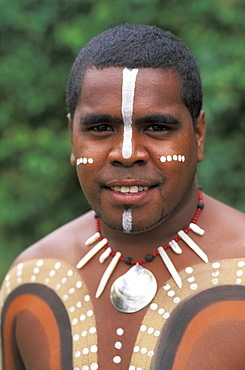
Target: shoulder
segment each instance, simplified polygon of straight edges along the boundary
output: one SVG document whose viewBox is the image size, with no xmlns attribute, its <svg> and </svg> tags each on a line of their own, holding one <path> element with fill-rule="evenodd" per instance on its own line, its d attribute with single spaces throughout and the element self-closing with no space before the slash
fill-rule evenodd
<svg viewBox="0 0 245 370">
<path fill-rule="evenodd" d="M 220 258 L 224 258 L 245 257 L 245 214 L 217 200 L 206 195 L 204 195 L 204 200 L 205 206 L 203 214 L 202 221 L 205 231 L 206 237 L 205 242 L 209 244 L 209 248 L 213 251 L 215 257 Z"/>
<path fill-rule="evenodd" d="M 20 254 L 13 263 L 11 267 L 17 264 L 31 259 L 42 258 L 54 258 L 66 261 L 72 265 L 74 265 L 74 261 L 77 261 L 76 256 L 84 242 L 89 236 L 95 232 L 94 215 L 92 211 L 66 224 L 52 232 L 46 236 L 29 247 Z"/>
</svg>

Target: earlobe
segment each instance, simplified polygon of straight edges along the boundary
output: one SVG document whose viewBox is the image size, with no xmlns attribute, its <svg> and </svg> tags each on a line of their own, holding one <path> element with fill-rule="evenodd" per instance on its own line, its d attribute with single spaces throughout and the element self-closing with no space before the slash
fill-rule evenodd
<svg viewBox="0 0 245 370">
<path fill-rule="evenodd" d="M 205 122 L 206 122 L 205 117 L 205 113 L 202 109 L 196 123 L 196 134 L 197 152 L 197 161 L 200 162 L 204 159 L 204 146 L 206 129 Z"/>
<path fill-rule="evenodd" d="M 72 152 L 70 158 L 70 163 L 75 166 L 76 162 L 75 157 L 73 151 L 72 135 L 73 131 L 73 124 L 70 113 L 67 116 L 68 122 L 68 126 L 70 134 L 72 148 Z"/>
</svg>

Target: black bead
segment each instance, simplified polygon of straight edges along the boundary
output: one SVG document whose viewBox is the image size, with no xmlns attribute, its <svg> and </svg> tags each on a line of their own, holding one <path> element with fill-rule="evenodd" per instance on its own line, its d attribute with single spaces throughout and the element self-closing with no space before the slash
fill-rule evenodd
<svg viewBox="0 0 245 370">
<path fill-rule="evenodd" d="M 127 265 L 131 265 L 131 261 L 134 260 L 130 257 L 125 257 L 124 261 Z"/>
<path fill-rule="evenodd" d="M 198 190 L 202 190 L 202 186 L 200 185 L 197 186 Z"/>
<path fill-rule="evenodd" d="M 198 202 L 198 207 L 196 208 L 203 209 L 204 207 L 204 203 L 202 202 Z"/>
<path fill-rule="evenodd" d="M 98 214 L 95 213 L 94 216 L 95 219 L 99 218 Z"/>
<path fill-rule="evenodd" d="M 145 257 L 145 258 L 147 262 L 150 262 L 155 258 L 151 255 L 153 254 L 147 254 Z"/>
</svg>

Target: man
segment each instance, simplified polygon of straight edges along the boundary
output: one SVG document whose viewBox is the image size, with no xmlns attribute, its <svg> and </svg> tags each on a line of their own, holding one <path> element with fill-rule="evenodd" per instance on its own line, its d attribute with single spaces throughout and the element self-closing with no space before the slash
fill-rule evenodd
<svg viewBox="0 0 245 370">
<path fill-rule="evenodd" d="M 76 166 L 80 184 L 91 206 L 92 211 L 57 230 L 22 253 L 14 263 L 2 286 L 2 333 L 3 369 L 188 369 L 244 369 L 245 319 L 245 305 L 244 272 L 245 260 L 243 214 L 205 195 L 197 185 L 196 172 L 197 163 L 202 161 L 205 132 L 205 118 L 202 109 L 202 92 L 199 71 L 193 56 L 184 44 L 171 34 L 154 27 L 134 25 L 123 25 L 106 31 L 95 38 L 80 52 L 73 66 L 67 90 L 68 116 L 72 145 L 71 163 Z"/>
</svg>

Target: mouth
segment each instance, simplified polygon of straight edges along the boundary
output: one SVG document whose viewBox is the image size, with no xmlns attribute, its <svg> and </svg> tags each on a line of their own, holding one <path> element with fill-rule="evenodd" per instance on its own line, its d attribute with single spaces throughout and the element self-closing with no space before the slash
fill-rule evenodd
<svg viewBox="0 0 245 370">
<path fill-rule="evenodd" d="M 150 188 L 146 186 L 139 186 L 133 185 L 135 186 L 116 186 L 110 187 L 111 190 L 119 193 L 126 194 L 136 194 L 140 192 L 146 191 Z"/>
</svg>

